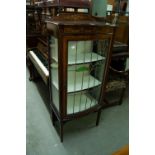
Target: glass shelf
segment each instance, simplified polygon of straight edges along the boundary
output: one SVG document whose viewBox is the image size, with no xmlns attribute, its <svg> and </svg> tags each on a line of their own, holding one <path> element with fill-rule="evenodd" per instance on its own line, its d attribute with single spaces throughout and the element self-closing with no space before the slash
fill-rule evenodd
<svg viewBox="0 0 155 155">
<path fill-rule="evenodd" d="M 77 57 L 74 56 L 76 55 L 70 55 L 72 54 L 68 55 L 68 65 L 76 64 L 87 63 L 93 62 L 101 60 L 104 60 L 106 58 L 104 57 L 103 57 L 93 52 L 89 52 L 85 53 L 81 53 L 77 54 Z"/>
<path fill-rule="evenodd" d="M 81 65 L 76 65 L 68 66 L 67 71 L 67 80 L 68 78 L 67 86 L 67 93 L 71 93 L 79 91 L 83 91 L 83 90 L 98 86 L 101 84 L 101 81 L 96 78 L 90 74 L 90 70 L 91 68 L 89 64 L 79 64 Z M 56 63 L 52 63 L 54 64 L 51 64 L 52 77 L 52 81 L 53 85 L 57 88 L 57 90 L 59 89 L 58 82 L 58 64 Z"/>
</svg>

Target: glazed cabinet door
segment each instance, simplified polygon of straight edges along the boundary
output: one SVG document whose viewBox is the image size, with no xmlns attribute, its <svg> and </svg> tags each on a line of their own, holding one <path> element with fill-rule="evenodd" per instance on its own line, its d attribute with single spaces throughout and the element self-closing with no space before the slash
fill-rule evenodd
<svg viewBox="0 0 155 155">
<path fill-rule="evenodd" d="M 67 101 L 65 106 L 66 108 L 65 114 L 67 115 L 71 115 L 81 113 L 89 110 L 90 109 L 97 107 L 99 103 L 101 95 L 101 89 L 104 84 L 105 69 L 106 69 L 107 60 L 110 48 L 111 38 L 107 37 L 100 39 L 92 39 L 92 40 L 80 38 L 76 37 L 77 40 L 73 40 L 67 39 L 65 44 L 67 45 L 66 49 L 67 57 L 67 64 L 66 68 L 67 82 L 66 95 Z"/>
</svg>

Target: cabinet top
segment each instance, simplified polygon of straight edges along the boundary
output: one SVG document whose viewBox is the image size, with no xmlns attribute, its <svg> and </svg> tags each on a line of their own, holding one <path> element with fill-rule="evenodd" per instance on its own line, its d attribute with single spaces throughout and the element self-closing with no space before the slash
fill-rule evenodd
<svg viewBox="0 0 155 155">
<path fill-rule="evenodd" d="M 62 20 L 60 21 L 46 21 L 46 23 L 53 24 L 59 26 L 113 26 L 107 23 L 95 21 L 68 21 Z"/>
<path fill-rule="evenodd" d="M 106 24 L 104 17 L 102 20 L 97 17 L 92 16 L 88 15 L 84 15 L 72 14 L 62 13 L 64 14 L 59 14 L 59 15 L 52 18 L 52 20 L 46 20 L 46 23 L 51 24 L 53 24 L 59 26 L 81 26 L 79 25 L 84 26 L 113 26 L 111 25 L 107 23 Z"/>
<path fill-rule="evenodd" d="M 52 20 L 47 20 L 46 23 L 46 27 L 48 32 L 53 34 L 55 36 L 61 35 L 65 35 L 72 34 L 70 35 L 81 34 L 88 34 L 92 35 L 97 34 L 107 34 L 112 35 L 114 31 L 115 27 L 115 26 L 108 24 L 104 21 L 99 20 L 94 17 L 87 15 L 67 15 L 68 14 L 64 15 L 64 14 L 59 16 L 55 16 Z"/>
</svg>

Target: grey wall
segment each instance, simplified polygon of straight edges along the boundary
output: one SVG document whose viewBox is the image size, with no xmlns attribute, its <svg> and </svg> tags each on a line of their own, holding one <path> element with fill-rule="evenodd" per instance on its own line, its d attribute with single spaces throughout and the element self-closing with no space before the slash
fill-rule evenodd
<svg viewBox="0 0 155 155">
<path fill-rule="evenodd" d="M 107 0 L 92 0 L 93 4 L 93 14 L 94 16 L 96 12 L 97 14 L 97 16 L 103 17 L 101 16 L 106 16 L 107 2 Z"/>
</svg>

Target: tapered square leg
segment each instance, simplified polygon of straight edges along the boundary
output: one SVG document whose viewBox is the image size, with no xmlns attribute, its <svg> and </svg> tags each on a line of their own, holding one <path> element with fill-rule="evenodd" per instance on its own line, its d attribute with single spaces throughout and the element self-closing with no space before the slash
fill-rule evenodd
<svg viewBox="0 0 155 155">
<path fill-rule="evenodd" d="M 28 67 L 30 75 L 29 80 L 32 81 L 35 79 L 34 73 L 33 66 L 29 64 Z"/>
<path fill-rule="evenodd" d="M 60 122 L 60 139 L 62 143 L 63 141 L 63 127 L 64 123 L 62 122 Z"/>
<path fill-rule="evenodd" d="M 52 112 L 52 123 L 54 127 L 55 125 L 56 117 L 53 111 Z"/>
<path fill-rule="evenodd" d="M 101 113 L 101 108 L 97 113 L 96 126 L 100 125 L 99 124 Z"/>
</svg>

